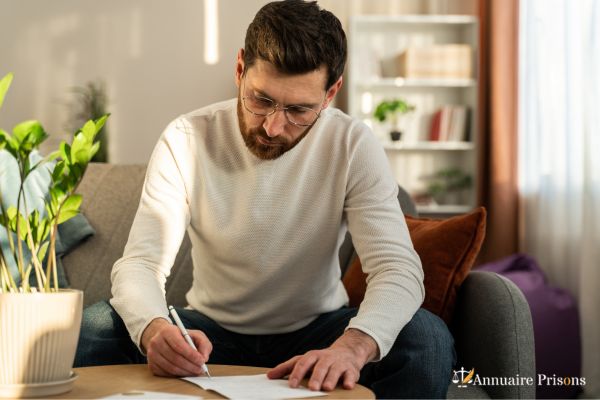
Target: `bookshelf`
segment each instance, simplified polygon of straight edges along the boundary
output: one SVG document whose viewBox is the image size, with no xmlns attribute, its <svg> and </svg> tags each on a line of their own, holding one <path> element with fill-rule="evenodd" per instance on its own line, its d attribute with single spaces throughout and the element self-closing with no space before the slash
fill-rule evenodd
<svg viewBox="0 0 600 400">
<path fill-rule="evenodd" d="M 467 212 L 476 205 L 477 181 L 477 155 L 480 150 L 476 135 L 478 100 L 478 21 L 476 17 L 465 15 L 422 15 L 376 16 L 351 16 L 349 28 L 348 113 L 366 122 L 382 142 L 396 179 L 416 200 L 419 213 L 425 216 L 448 216 Z M 401 117 L 400 129 L 403 133 L 400 141 L 392 141 L 389 136 L 390 125 L 374 120 L 373 112 L 379 101 L 400 98 L 415 106 L 415 111 Z M 428 201 L 427 193 L 437 172 L 458 170 L 470 177 L 471 184 L 468 188 L 443 196 L 436 195 L 437 201 Z M 413 63 L 407 67 L 410 56 L 419 55 L 430 62 Z M 435 114 L 439 113 L 437 132 L 433 135 L 432 126 Z M 443 118 L 444 124 L 440 137 L 439 120 Z"/>
</svg>

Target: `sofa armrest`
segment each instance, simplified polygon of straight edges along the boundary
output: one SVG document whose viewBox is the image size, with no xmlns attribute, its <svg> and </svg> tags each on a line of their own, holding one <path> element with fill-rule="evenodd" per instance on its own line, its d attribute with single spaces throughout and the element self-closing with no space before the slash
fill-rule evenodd
<svg viewBox="0 0 600 400">
<path fill-rule="evenodd" d="M 454 337 L 458 357 L 457 368 L 473 369 L 481 377 L 517 377 L 533 377 L 533 385 L 511 386 L 488 386 L 482 387 L 491 398 L 535 398 L 535 356 L 533 327 L 529 306 L 521 291 L 510 281 L 493 272 L 472 271 L 460 287 L 451 328 Z"/>
</svg>

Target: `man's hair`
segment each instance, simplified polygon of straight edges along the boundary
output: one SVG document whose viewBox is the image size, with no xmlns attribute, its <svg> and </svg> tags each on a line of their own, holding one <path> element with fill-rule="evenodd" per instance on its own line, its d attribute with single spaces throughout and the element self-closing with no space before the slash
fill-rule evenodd
<svg viewBox="0 0 600 400">
<path fill-rule="evenodd" d="M 347 45 L 346 36 L 338 18 L 330 12 L 319 7 L 316 1 L 306 2 L 302 0 L 285 0 L 266 4 L 258 12 L 246 32 L 244 55 L 245 70 L 253 65 L 258 58 L 272 64 L 282 73 L 291 74 L 307 73 L 325 65 L 327 69 L 326 89 L 330 88 L 339 78 L 342 74 L 345 66 L 347 54 Z"/>
</svg>

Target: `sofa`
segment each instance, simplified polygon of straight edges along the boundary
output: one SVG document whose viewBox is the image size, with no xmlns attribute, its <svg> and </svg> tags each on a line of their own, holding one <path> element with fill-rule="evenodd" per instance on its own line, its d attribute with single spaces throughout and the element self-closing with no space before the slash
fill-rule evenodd
<svg viewBox="0 0 600 400">
<path fill-rule="evenodd" d="M 453 314 L 449 327 L 454 337 L 458 360 L 456 369 L 475 370 L 476 374 L 485 377 L 535 377 L 533 331 L 530 311 L 524 296 L 513 283 L 495 273 L 471 271 L 459 287 Z M 83 195 L 82 212 L 95 230 L 95 234 L 63 257 L 63 264 L 71 287 L 84 290 L 84 305 L 88 305 L 110 298 L 110 274 L 113 263 L 122 255 L 139 201 L 146 168 L 142 165 L 91 164 L 77 191 Z M 447 398 L 535 398 L 535 385 L 459 385 L 451 381 Z M 191 284 L 192 276 L 191 269 L 190 242 L 186 235 L 166 284 L 166 294 L 168 303 L 182 306 L 186 304 L 185 293 Z M 352 246 L 350 236 L 339 252 L 343 271 L 352 260 Z M 416 210 L 407 193 L 400 189 L 399 200 L 406 215 L 416 215 Z"/>
</svg>

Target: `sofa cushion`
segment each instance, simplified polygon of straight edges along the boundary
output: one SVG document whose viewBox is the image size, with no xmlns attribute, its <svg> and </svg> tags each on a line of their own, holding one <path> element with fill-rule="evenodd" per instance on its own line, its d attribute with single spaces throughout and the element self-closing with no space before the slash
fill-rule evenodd
<svg viewBox="0 0 600 400">
<path fill-rule="evenodd" d="M 132 222 L 139 202 L 142 185 L 145 173 L 145 166 L 128 165 L 124 166 L 118 165 L 91 163 L 88 167 L 81 183 L 78 188 L 78 193 L 83 196 L 81 209 L 97 233 L 64 257 L 63 262 L 71 287 L 85 291 L 84 304 L 88 305 L 101 300 L 110 299 L 110 275 L 112 266 L 116 260 L 122 256 Z"/>
<path fill-rule="evenodd" d="M 111 298 L 111 287 L 110 276 L 113 265 L 123 254 L 131 226 L 139 204 L 146 169 L 146 165 L 120 165 L 100 163 L 90 163 L 78 190 L 83 197 L 81 208 L 97 233 L 65 256 L 63 260 L 66 273 L 72 288 L 85 291 L 84 304 L 86 306 Z M 186 234 L 166 284 L 166 296 L 168 304 L 183 306 L 187 304 L 185 296 L 191 285 L 192 279 L 192 263 L 190 254 L 191 244 Z"/>
<path fill-rule="evenodd" d="M 406 216 L 407 224 L 414 247 L 421 259 L 425 276 L 424 281 L 426 294 L 423 307 L 439 316 L 448 323 L 451 318 L 458 289 L 473 265 L 481 247 L 485 234 L 485 226 L 486 212 L 484 208 L 480 207 L 470 213 L 442 220 L 410 217 Z M 366 274 L 363 273 L 360 259 L 356 258 L 344 276 L 343 281 L 349 296 L 351 306 L 358 306 L 363 299 L 366 286 Z"/>
</svg>

